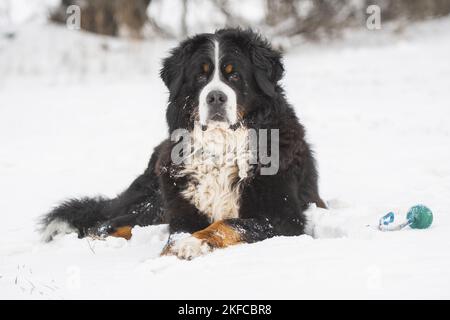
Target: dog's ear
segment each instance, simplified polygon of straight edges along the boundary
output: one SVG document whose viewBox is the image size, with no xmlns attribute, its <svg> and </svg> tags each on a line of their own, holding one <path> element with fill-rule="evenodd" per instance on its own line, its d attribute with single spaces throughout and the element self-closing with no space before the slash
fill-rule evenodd
<svg viewBox="0 0 450 320">
<path fill-rule="evenodd" d="M 170 97 L 175 97 L 180 89 L 183 81 L 184 75 L 184 67 L 187 56 L 191 50 L 191 45 L 189 41 L 185 41 L 177 47 L 171 50 L 169 56 L 163 60 L 163 66 L 160 72 L 160 75 L 167 88 L 168 88 L 170 93 Z"/>
<path fill-rule="evenodd" d="M 251 60 L 255 68 L 255 80 L 262 91 L 266 94 L 272 97 L 275 95 L 278 82 L 283 76 L 284 72 L 284 67 L 282 62 L 280 53 L 272 48 L 268 41 L 262 38 L 258 34 L 254 34 L 250 43 L 251 49 Z"/>
</svg>

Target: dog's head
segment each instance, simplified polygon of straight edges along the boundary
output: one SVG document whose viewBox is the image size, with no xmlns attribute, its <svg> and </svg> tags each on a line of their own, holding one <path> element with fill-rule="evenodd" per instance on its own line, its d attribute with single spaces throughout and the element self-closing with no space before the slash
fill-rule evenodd
<svg viewBox="0 0 450 320">
<path fill-rule="evenodd" d="M 249 30 L 233 29 L 221 29 L 212 34 L 201 34 L 188 39 L 172 50 L 170 56 L 163 61 L 161 76 L 170 93 L 167 119 L 170 131 L 180 128 L 192 129 L 196 121 L 205 126 L 212 122 L 223 122 L 228 124 L 232 127 L 245 122 L 247 118 L 265 106 L 281 92 L 278 82 L 281 78 L 284 72 L 280 54 L 271 48 L 270 44 L 259 35 Z"/>
</svg>

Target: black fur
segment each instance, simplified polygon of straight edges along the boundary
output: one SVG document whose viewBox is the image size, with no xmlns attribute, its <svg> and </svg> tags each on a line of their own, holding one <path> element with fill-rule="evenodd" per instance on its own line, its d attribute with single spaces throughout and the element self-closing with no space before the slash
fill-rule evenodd
<svg viewBox="0 0 450 320">
<path fill-rule="evenodd" d="M 212 34 L 201 34 L 182 42 L 163 62 L 161 77 L 169 90 L 170 94 L 166 117 L 170 133 L 177 128 L 192 129 L 197 112 L 199 90 L 205 85 L 201 71 L 201 64 L 210 59 L 209 51 L 213 40 L 220 41 L 225 61 L 237 66 L 240 81 L 228 82 L 237 94 L 238 108 L 242 115 L 242 125 L 256 129 L 279 129 L 280 165 L 278 173 L 274 175 L 260 175 L 261 165 L 257 165 L 252 176 L 245 181 L 241 190 L 239 217 L 224 222 L 240 231 L 244 242 L 254 242 L 278 235 L 292 236 L 303 234 L 306 220 L 303 212 L 311 202 L 321 207 L 325 206 L 319 196 L 317 182 L 318 178 L 314 158 L 305 137 L 304 128 L 299 122 L 292 107 L 288 103 L 279 82 L 284 72 L 280 54 L 271 48 L 269 43 L 251 30 L 224 29 Z M 206 215 L 180 195 L 186 184 L 186 177 L 180 178 L 173 174 L 179 169 L 171 162 L 170 155 L 173 142 L 166 140 L 155 149 L 146 171 L 132 183 L 126 191 L 114 199 L 85 199 L 68 201 L 55 209 L 43 218 L 44 227 L 54 219 L 66 221 L 77 229 L 80 237 L 88 235 L 104 235 L 112 233 L 117 227 L 168 223 L 172 232 L 193 232 L 201 230 L 211 224 Z"/>
</svg>

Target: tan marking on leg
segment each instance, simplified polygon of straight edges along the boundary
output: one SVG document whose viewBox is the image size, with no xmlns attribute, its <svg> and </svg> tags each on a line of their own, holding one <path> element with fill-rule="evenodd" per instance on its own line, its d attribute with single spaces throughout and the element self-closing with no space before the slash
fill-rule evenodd
<svg viewBox="0 0 450 320">
<path fill-rule="evenodd" d="M 219 221 L 212 224 L 206 228 L 197 232 L 193 233 L 192 236 L 197 238 L 206 242 L 213 248 L 222 248 L 242 242 L 241 236 L 237 230 L 222 221 Z"/>
<path fill-rule="evenodd" d="M 317 207 L 319 208 L 328 209 L 326 204 L 321 198 L 317 198 L 319 199 L 315 201 L 317 202 L 315 202 Z"/>
<path fill-rule="evenodd" d="M 132 227 L 130 226 L 124 226 L 116 229 L 116 231 L 110 234 L 111 236 L 125 238 L 126 240 L 130 240 L 132 236 Z"/>
<path fill-rule="evenodd" d="M 241 110 L 243 109 L 239 106 L 238 105 L 237 116 L 238 120 L 242 120 L 244 118 L 245 114 L 244 110 Z"/>
<path fill-rule="evenodd" d="M 161 253 L 160 252 L 160 256 L 170 255 L 174 255 L 173 248 L 174 243 L 172 242 L 168 242 L 164 247 Z"/>
</svg>

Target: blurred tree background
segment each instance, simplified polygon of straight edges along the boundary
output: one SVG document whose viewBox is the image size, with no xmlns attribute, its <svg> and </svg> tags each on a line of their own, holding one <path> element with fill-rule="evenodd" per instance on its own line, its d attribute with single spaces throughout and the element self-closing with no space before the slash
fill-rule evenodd
<svg viewBox="0 0 450 320">
<path fill-rule="evenodd" d="M 206 1 L 198 0 L 61 0 L 59 5 L 51 11 L 50 20 L 59 23 L 65 23 L 67 15 L 66 10 L 71 5 L 77 5 L 81 7 L 81 28 L 88 31 L 104 35 L 140 38 L 149 34 L 177 38 L 201 31 L 205 24 L 211 27 L 235 26 L 248 27 L 255 27 L 272 36 L 290 37 L 301 36 L 313 39 L 323 36 L 332 36 L 349 27 L 364 27 L 368 15 L 366 11 L 369 6 L 374 4 L 380 6 L 382 22 L 397 21 L 412 21 L 428 19 L 450 15 L 450 0 L 255 0 L 251 1 L 215 0 Z M 203 21 L 203 25 L 197 26 L 195 20 Z M 168 17 L 164 18 L 164 11 Z"/>
</svg>

